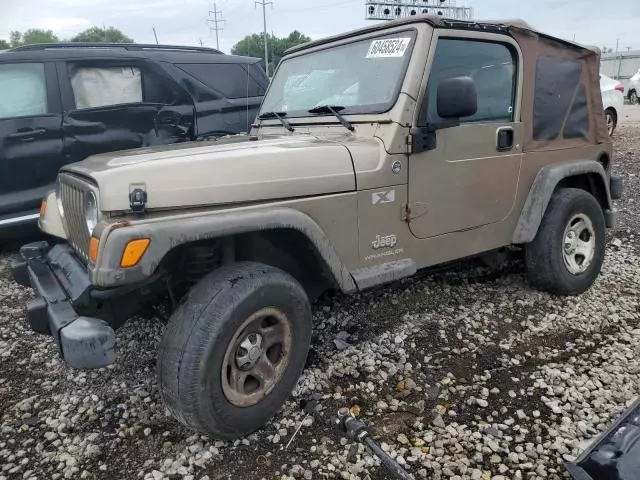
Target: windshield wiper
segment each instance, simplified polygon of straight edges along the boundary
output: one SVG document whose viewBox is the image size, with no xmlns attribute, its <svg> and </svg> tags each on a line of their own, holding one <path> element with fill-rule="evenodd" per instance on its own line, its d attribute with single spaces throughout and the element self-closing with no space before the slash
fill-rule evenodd
<svg viewBox="0 0 640 480">
<path fill-rule="evenodd" d="M 290 132 L 294 132 L 295 130 L 289 122 L 284 118 L 288 114 L 285 112 L 266 112 L 258 116 L 259 120 L 270 119 L 278 119 L 285 128 Z"/>
<path fill-rule="evenodd" d="M 354 131 L 354 128 L 352 124 L 342 116 L 339 112 L 346 108 L 343 106 L 339 106 L 321 105 L 308 110 L 309 113 L 316 114 L 329 113 L 334 115 L 339 121 L 342 125 L 350 131 Z"/>
</svg>

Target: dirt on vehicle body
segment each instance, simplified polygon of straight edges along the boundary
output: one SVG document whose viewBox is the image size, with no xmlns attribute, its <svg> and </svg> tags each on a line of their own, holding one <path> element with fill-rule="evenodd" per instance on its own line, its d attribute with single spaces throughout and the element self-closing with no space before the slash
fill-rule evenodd
<svg viewBox="0 0 640 480">
<path fill-rule="evenodd" d="M 523 23 L 464 23 L 420 15 L 311 43 L 290 51 L 278 68 L 251 134 L 198 144 L 146 149 L 95 156 L 61 170 L 58 189 L 44 200 L 40 225 L 44 231 L 68 241 L 52 248 L 45 243 L 25 245 L 13 274 L 20 283 L 33 285 L 41 296 L 26 308 L 33 329 L 53 336 L 63 356 L 73 367 L 100 367 L 115 361 L 115 330 L 141 305 L 167 294 L 176 307 L 157 356 L 159 383 L 168 409 L 183 423 L 221 438 L 236 438 L 260 427 L 284 403 L 302 370 L 312 334 L 310 300 L 327 289 L 354 292 L 410 276 L 419 269 L 513 245 L 524 246 L 531 284 L 559 294 L 578 295 L 590 287 L 603 266 L 605 229 L 616 224 L 612 200 L 620 195 L 621 183 L 610 175 L 611 151 L 600 97 L 598 52 L 537 33 Z"/>
</svg>

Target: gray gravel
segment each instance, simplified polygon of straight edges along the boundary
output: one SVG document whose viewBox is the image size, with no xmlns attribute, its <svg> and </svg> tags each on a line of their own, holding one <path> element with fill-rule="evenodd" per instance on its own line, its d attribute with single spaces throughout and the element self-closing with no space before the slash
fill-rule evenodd
<svg viewBox="0 0 640 480">
<path fill-rule="evenodd" d="M 571 460 L 637 396 L 640 390 L 640 316 L 639 183 L 640 124 L 629 124 L 618 131 L 616 171 L 624 176 L 628 195 L 620 203 L 622 227 L 611 240 L 603 273 L 592 291 L 578 298 L 558 298 L 531 290 L 526 284 L 522 262 L 517 257 L 495 271 L 471 261 L 431 275 L 422 275 L 392 287 L 350 297 L 324 297 L 315 308 L 316 332 L 308 366 L 290 402 L 265 428 L 243 440 L 222 443 L 186 430 L 167 416 L 158 396 L 155 379 L 155 353 L 164 325 L 154 314 L 137 317 L 118 332 L 119 362 L 110 368 L 87 372 L 74 371 L 60 362 L 51 341 L 27 330 L 22 309 L 32 292 L 11 282 L 7 272 L 12 250 L 0 254 L 0 479 L 175 479 L 212 480 L 222 478 L 387 478 L 378 461 L 362 448 L 340 437 L 328 422 L 340 407 L 353 405 L 387 450 L 418 478 L 495 480 L 567 478 L 562 463 Z M 305 415 L 297 402 L 314 394 L 321 399 L 315 415 L 308 417 L 290 446 L 284 450 Z"/>
</svg>

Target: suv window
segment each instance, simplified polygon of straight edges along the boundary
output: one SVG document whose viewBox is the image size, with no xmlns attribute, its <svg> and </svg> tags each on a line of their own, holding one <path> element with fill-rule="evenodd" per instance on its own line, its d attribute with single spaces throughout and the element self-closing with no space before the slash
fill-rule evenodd
<svg viewBox="0 0 640 480">
<path fill-rule="evenodd" d="M 83 109 L 116 105 L 138 103 L 153 103 L 172 104 L 175 96 L 159 76 L 151 72 L 144 71 L 137 67 L 131 66 L 103 67 L 91 67 L 80 66 L 71 69 L 71 82 L 76 108 Z"/>
<path fill-rule="evenodd" d="M 427 88 L 427 122 L 438 122 L 443 120 L 437 115 L 437 90 L 439 82 L 445 79 L 466 76 L 473 78 L 477 89 L 478 97 L 478 109 L 475 115 L 462 119 L 462 123 L 477 122 L 513 122 L 516 82 L 516 61 L 512 50 L 504 44 L 481 41 L 442 38 L 438 42 Z"/>
<path fill-rule="evenodd" d="M 226 97 L 232 99 L 251 97 L 264 96 L 267 87 L 257 80 L 251 74 L 252 65 L 234 64 L 193 64 L 177 64 L 178 67 L 210 88 L 221 93 Z"/>
<path fill-rule="evenodd" d="M 45 70 L 43 63 L 22 63 L 18 64 L 0 64 L 0 118 L 9 118 L 42 115 L 48 113 Z"/>
<path fill-rule="evenodd" d="M 142 81 L 140 69 L 132 67 L 109 67 L 105 68 L 83 67 L 74 70 L 71 78 L 71 82 L 76 108 L 82 109 L 122 104 L 142 102 Z"/>
</svg>

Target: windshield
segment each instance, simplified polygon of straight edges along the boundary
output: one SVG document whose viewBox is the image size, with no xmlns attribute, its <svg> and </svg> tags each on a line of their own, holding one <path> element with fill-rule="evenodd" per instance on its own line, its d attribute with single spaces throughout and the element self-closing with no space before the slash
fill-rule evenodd
<svg viewBox="0 0 640 480">
<path fill-rule="evenodd" d="M 390 109 L 395 102 L 402 84 L 414 42 L 415 32 L 407 31 L 355 42 L 287 59 L 281 63 L 263 102 L 261 113 L 274 112 L 286 113 L 287 118 L 295 117 L 310 116 L 309 110 L 326 105 L 346 107 L 339 113 L 346 114 L 382 113 Z"/>
</svg>

